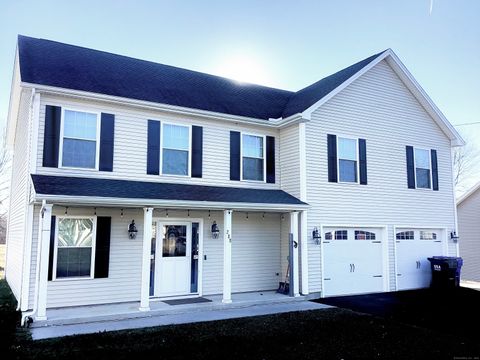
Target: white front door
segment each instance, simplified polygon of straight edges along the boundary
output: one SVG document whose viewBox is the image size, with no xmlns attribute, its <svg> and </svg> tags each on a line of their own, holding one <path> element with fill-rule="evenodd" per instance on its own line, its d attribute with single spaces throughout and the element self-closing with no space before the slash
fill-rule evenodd
<svg viewBox="0 0 480 360">
<path fill-rule="evenodd" d="M 173 221 L 169 222 L 159 222 L 157 224 L 156 257 L 155 278 L 155 296 L 175 296 L 191 294 L 191 258 L 192 224 L 188 222 Z"/>
<path fill-rule="evenodd" d="M 354 294 L 378 292 L 384 291 L 383 241 L 387 241 L 382 236 L 383 231 L 379 228 L 329 228 L 325 227 L 323 233 L 323 250 L 324 272 L 323 274 L 324 282 L 323 296 L 347 295 Z"/>
<path fill-rule="evenodd" d="M 443 255 L 443 248 L 442 239 L 444 236 L 442 230 L 434 229 L 397 229 L 395 235 L 396 239 L 397 277 L 397 290 L 405 290 L 429 287 L 431 279 L 431 266 L 428 257 Z"/>
</svg>

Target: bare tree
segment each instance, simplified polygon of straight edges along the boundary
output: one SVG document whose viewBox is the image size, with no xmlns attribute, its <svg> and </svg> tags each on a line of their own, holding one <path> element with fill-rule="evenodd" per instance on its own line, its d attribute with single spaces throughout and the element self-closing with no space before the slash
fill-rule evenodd
<svg viewBox="0 0 480 360">
<path fill-rule="evenodd" d="M 466 190 L 480 179 L 475 179 L 480 172 L 480 149 L 474 145 L 474 142 L 467 141 L 466 146 L 455 148 L 453 154 L 454 176 L 454 184 L 457 192 L 462 192 Z"/>
</svg>

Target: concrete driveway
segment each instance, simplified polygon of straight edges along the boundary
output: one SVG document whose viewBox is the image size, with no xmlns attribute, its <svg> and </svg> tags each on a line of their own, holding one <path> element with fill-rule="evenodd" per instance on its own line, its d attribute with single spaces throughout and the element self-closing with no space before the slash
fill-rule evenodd
<svg viewBox="0 0 480 360">
<path fill-rule="evenodd" d="M 480 312 L 478 308 L 480 303 L 480 292 L 469 288 L 460 287 L 452 290 L 428 289 L 350 296 L 334 297 L 319 299 L 314 301 L 394 320 L 403 323 L 430 329 L 446 334 L 455 334 L 470 337 L 478 337 L 478 332 L 471 329 L 477 329 L 480 322 Z"/>
</svg>

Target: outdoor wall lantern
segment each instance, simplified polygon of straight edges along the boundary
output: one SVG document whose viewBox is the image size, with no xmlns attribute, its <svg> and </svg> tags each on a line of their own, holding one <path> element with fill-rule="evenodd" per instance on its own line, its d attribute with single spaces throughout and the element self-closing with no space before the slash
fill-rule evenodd
<svg viewBox="0 0 480 360">
<path fill-rule="evenodd" d="M 216 222 L 217 221 L 213 221 L 213 223 L 211 227 L 212 238 L 217 239 L 219 236 L 220 231 L 218 226 Z"/>
<path fill-rule="evenodd" d="M 312 236 L 313 240 L 316 245 L 320 244 L 320 242 L 321 236 L 317 227 L 314 227 L 313 231 L 312 232 Z"/>
<path fill-rule="evenodd" d="M 452 231 L 450 234 L 450 237 L 453 242 L 458 242 L 459 237 L 456 233 L 456 231 Z"/>
<path fill-rule="evenodd" d="M 137 229 L 134 221 L 133 219 L 130 225 L 129 223 L 128 230 L 129 238 L 131 239 L 135 239 L 137 235 L 138 230 Z"/>
</svg>

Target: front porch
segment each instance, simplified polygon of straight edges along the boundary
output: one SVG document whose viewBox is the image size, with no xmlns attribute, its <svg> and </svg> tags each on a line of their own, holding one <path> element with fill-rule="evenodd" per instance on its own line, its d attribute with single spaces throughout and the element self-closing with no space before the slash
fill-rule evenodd
<svg viewBox="0 0 480 360">
<path fill-rule="evenodd" d="M 162 301 L 150 301 L 150 312 L 139 311 L 139 302 L 83 306 L 48 309 L 47 314 L 48 320 L 34 322 L 31 326 L 32 339 L 36 340 L 53 337 L 109 331 L 198 322 L 264 315 L 286 312 L 310 310 L 328 308 L 329 306 L 308 301 L 316 296 L 309 296 L 291 297 L 271 291 L 264 292 L 232 293 L 232 302 L 227 304 L 223 303 L 221 295 L 204 296 L 210 302 L 195 303 L 176 305 L 170 305 Z"/>
<path fill-rule="evenodd" d="M 61 178 L 61 184 L 67 183 L 68 192 L 73 189 L 84 196 L 58 194 L 58 179 L 54 177 L 42 178 L 35 188 L 49 194 L 36 197 L 42 200 L 42 206 L 35 206 L 34 215 L 39 221 L 33 232 L 33 247 L 38 249 L 31 280 L 32 289 L 27 307 L 23 304 L 24 318 L 31 317 L 38 325 L 49 325 L 79 317 L 85 312 L 88 323 L 108 316 L 134 318 L 156 316 L 158 312 L 178 312 L 183 309 L 213 309 L 217 306 L 234 303 L 233 307 L 253 303 L 285 301 L 289 296 L 272 293 L 289 272 L 290 297 L 294 298 L 309 294 L 308 287 L 306 210 L 309 206 L 280 190 L 262 190 L 183 185 L 175 185 L 176 200 L 163 200 L 162 196 L 173 196 L 160 184 L 113 180 Z M 60 225 L 65 233 L 65 223 L 74 228 L 86 225 L 92 239 L 87 245 L 87 256 L 72 264 L 77 267 L 72 277 L 70 264 L 59 261 L 59 238 L 72 244 L 66 248 L 74 248 L 78 235 L 59 235 Z M 127 185 L 141 190 L 148 186 L 148 199 L 113 198 L 101 196 L 124 192 Z M 209 298 L 210 302 L 171 306 L 161 301 L 178 297 Z M 139 232 L 134 238 L 127 230 L 133 219 Z M 267 289 L 254 300 L 251 295 Z M 212 227 L 216 223 L 220 230 L 215 234 Z M 62 248 L 62 260 L 68 260 Z M 88 263 L 88 267 L 81 265 L 84 258 Z"/>
</svg>

